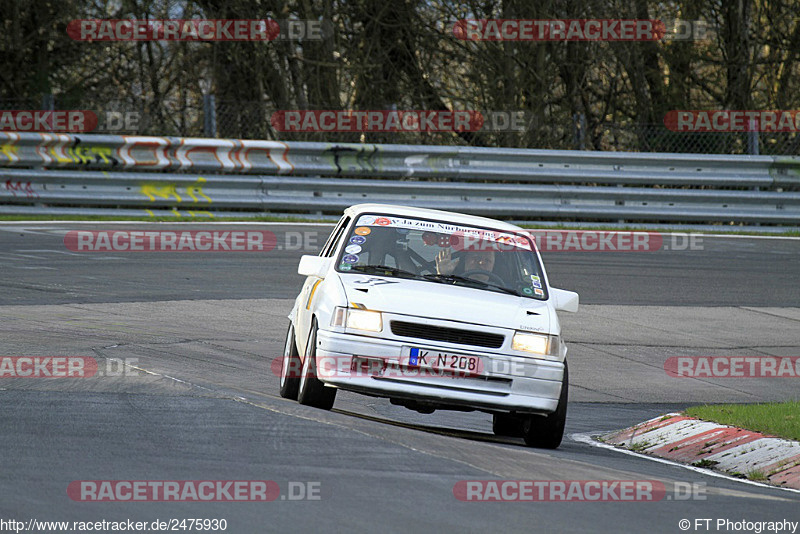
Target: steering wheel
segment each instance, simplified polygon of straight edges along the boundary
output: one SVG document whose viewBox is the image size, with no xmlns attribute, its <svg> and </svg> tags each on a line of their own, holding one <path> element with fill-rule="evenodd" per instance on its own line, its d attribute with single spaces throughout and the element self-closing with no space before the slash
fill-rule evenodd
<svg viewBox="0 0 800 534">
<path fill-rule="evenodd" d="M 486 271 L 481 269 L 473 269 L 465 272 L 460 275 L 468 279 L 470 274 L 477 274 L 484 275 L 488 276 L 491 283 L 499 285 L 504 287 L 505 286 L 504 282 L 502 278 L 496 274 L 490 271 Z"/>
</svg>

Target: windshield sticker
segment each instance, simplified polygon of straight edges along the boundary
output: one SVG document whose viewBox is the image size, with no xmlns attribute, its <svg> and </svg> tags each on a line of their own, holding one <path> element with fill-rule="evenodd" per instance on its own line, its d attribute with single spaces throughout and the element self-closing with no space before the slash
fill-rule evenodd
<svg viewBox="0 0 800 534">
<path fill-rule="evenodd" d="M 544 295 L 544 291 L 542 289 L 536 288 L 534 290 L 537 296 L 542 296 Z"/>
<path fill-rule="evenodd" d="M 367 227 L 361 227 L 355 228 L 355 233 L 360 236 L 365 236 L 370 234 L 371 233 L 371 229 Z"/>
<path fill-rule="evenodd" d="M 434 232 L 427 231 L 422 234 L 422 241 L 427 246 L 437 245 L 442 248 L 446 248 L 451 246 L 456 247 L 460 244 L 460 240 L 458 236 L 454 235 L 446 235 L 438 234 Z"/>
<path fill-rule="evenodd" d="M 400 230 L 418 230 L 427 231 L 434 234 L 441 247 L 462 246 L 464 250 L 483 249 L 494 246 L 501 245 L 510 248 L 522 248 L 528 250 L 533 250 L 528 238 L 522 235 L 517 235 L 512 232 L 505 232 L 462 226 L 440 222 L 409 219 L 398 217 L 376 216 L 363 215 L 358 219 L 355 233 L 362 235 L 368 235 L 369 226 L 390 226 Z M 454 242 L 453 237 L 461 239 Z M 427 241 L 425 243 L 430 245 L 434 244 Z M 362 228 L 367 233 L 361 233 Z"/>
<path fill-rule="evenodd" d="M 526 287 L 522 289 L 523 293 L 527 295 L 532 295 L 533 293 L 532 289 L 527 287 Z"/>
<path fill-rule="evenodd" d="M 542 287 L 541 282 L 536 280 L 535 280 L 531 282 L 535 288 L 537 288 L 541 289 Z"/>
<path fill-rule="evenodd" d="M 346 263 L 341 263 L 339 267 L 340 270 L 343 271 L 350 271 L 352 266 L 350 264 Z"/>
<path fill-rule="evenodd" d="M 358 262 L 359 258 L 357 255 L 350 254 L 346 255 L 342 258 L 342 261 L 348 263 L 353 264 Z"/>
<path fill-rule="evenodd" d="M 361 246 L 356 244 L 348 245 L 345 249 L 345 253 L 350 254 L 356 254 L 362 251 L 362 247 Z"/>
<path fill-rule="evenodd" d="M 356 235 L 356 236 L 351 237 L 349 241 L 351 244 L 360 245 L 366 242 L 366 238 L 360 235 Z"/>
</svg>

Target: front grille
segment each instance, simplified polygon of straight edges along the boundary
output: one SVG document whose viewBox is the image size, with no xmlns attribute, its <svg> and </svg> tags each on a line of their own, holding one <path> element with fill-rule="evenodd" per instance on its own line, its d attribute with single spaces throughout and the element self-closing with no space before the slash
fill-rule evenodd
<svg viewBox="0 0 800 534">
<path fill-rule="evenodd" d="M 390 324 L 392 333 L 397 336 L 422 339 L 490 348 L 500 348 L 505 340 L 503 335 L 475 331 L 406 322 L 400 321 L 391 321 Z"/>
</svg>

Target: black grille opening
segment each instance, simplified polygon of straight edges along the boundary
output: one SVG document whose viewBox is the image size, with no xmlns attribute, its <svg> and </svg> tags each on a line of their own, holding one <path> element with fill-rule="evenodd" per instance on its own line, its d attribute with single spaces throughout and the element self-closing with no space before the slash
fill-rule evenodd
<svg viewBox="0 0 800 534">
<path fill-rule="evenodd" d="M 467 330 L 398 321 L 391 321 L 390 324 L 392 333 L 397 336 L 415 338 L 491 348 L 499 348 L 503 345 L 504 335 Z"/>
</svg>

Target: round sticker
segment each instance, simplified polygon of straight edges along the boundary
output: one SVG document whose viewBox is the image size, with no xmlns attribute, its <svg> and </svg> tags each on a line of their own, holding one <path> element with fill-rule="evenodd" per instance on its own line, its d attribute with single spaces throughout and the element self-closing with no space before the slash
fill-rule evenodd
<svg viewBox="0 0 800 534">
<path fill-rule="evenodd" d="M 522 290 L 524 294 L 529 295 L 533 294 L 533 292 L 531 288 L 526 287 Z"/>
<path fill-rule="evenodd" d="M 378 217 L 374 222 L 374 224 L 382 226 L 387 226 L 392 224 L 391 220 L 385 217 Z"/>
<path fill-rule="evenodd" d="M 366 240 L 366 238 L 362 236 L 358 235 L 351 237 L 349 241 L 350 243 L 358 245 L 363 244 Z"/>
<path fill-rule="evenodd" d="M 345 248 L 345 252 L 348 254 L 356 254 L 360 252 L 361 252 L 362 248 L 360 245 L 354 244 L 350 245 Z"/>
<path fill-rule="evenodd" d="M 349 255 L 346 255 L 342 258 L 343 262 L 350 263 L 350 264 L 357 263 L 359 258 L 357 255 L 347 254 Z"/>
<path fill-rule="evenodd" d="M 342 263 L 341 265 L 340 263 L 339 269 L 342 271 L 347 271 L 351 270 L 351 265 L 347 263 Z"/>
<path fill-rule="evenodd" d="M 358 235 L 363 236 L 369 235 L 371 232 L 370 228 L 366 227 L 359 227 L 355 229 L 355 233 Z"/>
<path fill-rule="evenodd" d="M 358 222 L 357 224 L 362 225 L 370 225 L 374 224 L 374 222 L 375 218 L 370 216 L 363 216 Z"/>
</svg>

